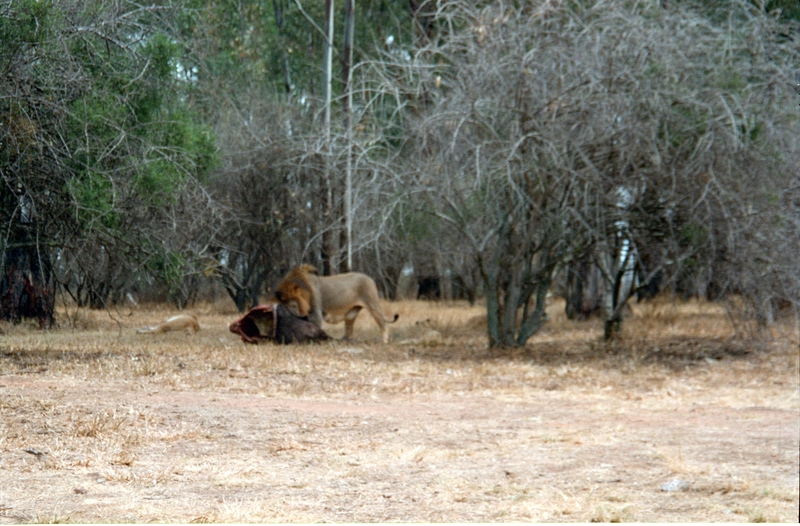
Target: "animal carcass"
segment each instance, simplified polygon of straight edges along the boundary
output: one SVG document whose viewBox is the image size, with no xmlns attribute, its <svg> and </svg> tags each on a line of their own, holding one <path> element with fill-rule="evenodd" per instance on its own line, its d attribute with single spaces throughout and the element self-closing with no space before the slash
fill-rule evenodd
<svg viewBox="0 0 800 526">
<path fill-rule="evenodd" d="M 240 335 L 244 342 L 256 344 L 262 341 L 266 340 L 284 344 L 300 342 L 327 340 L 331 338 L 320 328 L 305 318 L 296 316 L 287 308 L 280 304 L 275 303 L 255 306 L 238 320 L 230 324 L 230 331 Z"/>
</svg>

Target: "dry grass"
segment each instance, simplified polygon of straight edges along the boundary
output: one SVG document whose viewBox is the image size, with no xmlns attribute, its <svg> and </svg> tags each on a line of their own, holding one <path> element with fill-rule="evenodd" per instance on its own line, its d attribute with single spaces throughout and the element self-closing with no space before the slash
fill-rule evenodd
<svg viewBox="0 0 800 526">
<path fill-rule="evenodd" d="M 600 321 L 568 321 L 558 300 L 548 308 L 549 324 L 523 349 L 497 353 L 487 351 L 483 309 L 460 303 L 386 302 L 385 312 L 401 314 L 388 345 L 379 344 L 379 330 L 366 315 L 358 318 L 355 341 L 303 346 L 245 345 L 226 329 L 238 314 L 226 304 L 194 308 L 203 329 L 198 333 L 135 334 L 136 328 L 161 322 L 175 312 L 161 305 L 120 313 L 81 311 L 60 312 L 61 329 L 45 333 L 28 326 L 0 326 L 0 522 L 146 522 L 605 521 L 796 521 L 798 517 L 798 461 L 800 409 L 797 333 L 779 327 L 770 341 L 730 340 L 734 332 L 726 313 L 715 304 L 664 301 L 633 305 L 621 341 L 602 343 Z M 689 483 L 682 491 L 661 491 L 672 478 Z M 337 338 L 344 333 L 340 325 L 329 330 Z"/>
</svg>

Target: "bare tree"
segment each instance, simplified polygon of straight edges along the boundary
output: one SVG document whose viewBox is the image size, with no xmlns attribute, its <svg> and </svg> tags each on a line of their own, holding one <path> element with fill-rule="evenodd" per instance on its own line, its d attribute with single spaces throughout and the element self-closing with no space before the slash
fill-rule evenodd
<svg viewBox="0 0 800 526">
<path fill-rule="evenodd" d="M 438 3 L 437 27 L 444 28 L 434 42 L 401 60 L 386 54 L 383 93 L 395 93 L 407 131 L 403 154 L 410 193 L 438 227 L 437 238 L 456 237 L 479 265 L 486 293 L 490 346 L 523 345 L 544 323 L 544 298 L 555 271 L 568 260 L 587 255 L 599 270 L 605 296 L 603 307 L 608 338 L 620 331 L 624 304 L 637 289 L 661 274 L 674 275 L 689 264 L 715 268 L 714 262 L 745 250 L 753 260 L 728 276 L 743 284 L 760 274 L 757 254 L 742 241 L 763 238 L 760 249 L 774 255 L 764 265 L 777 275 L 776 256 L 767 240 L 790 242 L 783 224 L 795 224 L 790 203 L 768 212 L 764 207 L 771 196 L 796 195 L 798 118 L 790 76 L 798 67 L 797 44 L 780 36 L 788 29 L 750 4 L 734 2 L 724 25 L 682 5 L 665 11 L 655 2 L 644 2 L 630 8 L 621 3 L 517 4 L 499 1 L 486 5 L 465 1 Z M 765 219 L 761 223 L 750 219 L 754 209 Z"/>
<path fill-rule="evenodd" d="M 745 303 L 770 304 L 766 297 L 787 297 L 759 276 L 757 260 L 781 258 L 773 246 L 785 246 L 791 236 L 780 227 L 794 215 L 786 202 L 767 213 L 769 199 L 793 194 L 791 181 L 798 177 L 797 123 L 785 113 L 797 115 L 797 104 L 792 105 L 791 76 L 800 59 L 797 45 L 779 35 L 792 30 L 746 2 L 730 2 L 724 25 L 694 10 L 677 8 L 660 14 L 656 23 L 636 11 L 587 10 L 581 17 L 595 27 L 616 28 L 614 39 L 595 50 L 596 74 L 603 92 L 602 110 L 593 117 L 604 123 L 605 141 L 585 149 L 587 164 L 599 182 L 595 202 L 581 210 L 582 220 L 589 226 L 595 261 L 604 281 L 606 337 L 613 337 L 621 327 L 623 308 L 629 297 L 658 277 L 673 284 L 679 275 L 692 276 L 702 291 L 711 278 L 728 282 L 719 289 L 744 294 Z M 728 267 L 720 274 L 721 262 L 737 254 L 746 256 L 737 268 Z M 763 241 L 757 249 L 745 241 L 755 238 Z M 759 222 L 746 210 L 759 210 Z"/>
<path fill-rule="evenodd" d="M 276 104 L 266 99 L 260 86 L 252 86 L 249 91 L 240 93 L 241 106 L 230 100 L 217 111 L 217 137 L 224 154 L 220 168 L 208 185 L 209 190 L 222 212 L 215 219 L 219 234 L 210 239 L 206 255 L 225 288 L 241 312 L 260 302 L 258 298 L 292 266 L 302 262 L 305 249 L 316 232 L 318 195 L 316 191 L 321 169 L 311 171 L 302 161 L 306 144 L 302 139 L 313 126 L 312 118 L 300 116 L 288 106 Z"/>
</svg>

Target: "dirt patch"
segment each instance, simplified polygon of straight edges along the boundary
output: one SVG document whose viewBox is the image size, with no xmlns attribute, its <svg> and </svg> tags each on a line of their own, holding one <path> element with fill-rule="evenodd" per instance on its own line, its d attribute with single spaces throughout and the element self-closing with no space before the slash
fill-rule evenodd
<svg viewBox="0 0 800 526">
<path fill-rule="evenodd" d="M 9 330 L 0 345 L 0 522 L 291 522 L 698 521 L 798 521 L 799 401 L 797 336 L 780 335 L 770 344 L 725 343 L 724 335 L 682 329 L 674 317 L 662 334 L 649 325 L 644 339 L 632 319 L 625 341 L 609 347 L 597 343 L 599 323 L 558 321 L 523 350 L 494 356 L 464 322 L 476 313 L 466 305 L 391 304 L 385 310 L 402 314 L 392 341 L 415 340 L 415 321 L 424 316 L 444 338 L 433 345 L 380 345 L 368 319 L 357 327 L 357 341 L 307 346 L 247 346 L 225 331 L 231 315 L 202 315 L 200 334 L 136 335 L 133 328 L 162 314 L 142 313 L 121 331 L 98 318 L 87 329 L 50 332 Z"/>
</svg>

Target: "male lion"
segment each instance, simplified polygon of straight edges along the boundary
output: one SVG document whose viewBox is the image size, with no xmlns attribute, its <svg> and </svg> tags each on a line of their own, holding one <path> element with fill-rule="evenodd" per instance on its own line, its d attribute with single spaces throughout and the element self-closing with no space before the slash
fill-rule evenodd
<svg viewBox="0 0 800 526">
<path fill-rule="evenodd" d="M 157 326 L 148 327 L 144 327 L 138 330 L 137 333 L 162 333 L 171 331 L 184 330 L 188 333 L 191 332 L 196 332 L 200 330 L 200 327 L 196 316 L 189 314 L 180 314 L 172 317 Z"/>
<path fill-rule="evenodd" d="M 322 329 L 322 321 L 333 324 L 345 322 L 345 339 L 352 339 L 355 320 L 361 309 L 366 308 L 380 328 L 383 342 L 388 343 L 388 328 L 385 324 L 395 322 L 400 315 L 395 315 L 391 321 L 385 319 L 381 309 L 376 284 L 371 278 L 363 274 L 354 272 L 331 276 L 319 276 L 316 268 L 306 263 L 291 270 L 276 287 L 275 299 L 300 316 L 308 316 L 310 321 Z"/>
</svg>

